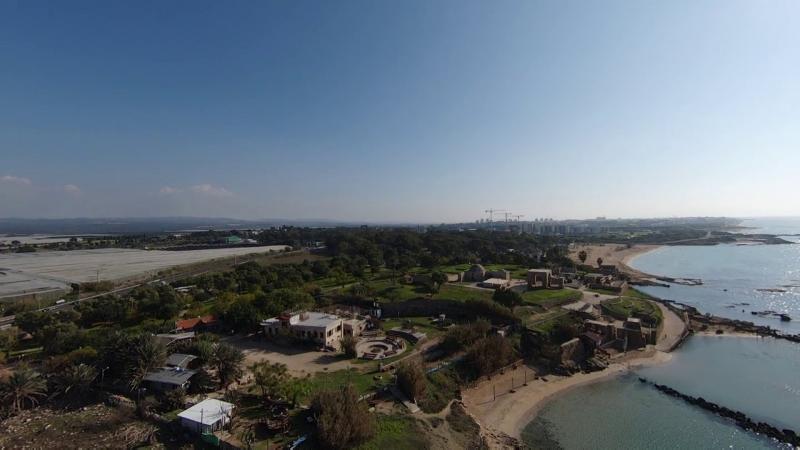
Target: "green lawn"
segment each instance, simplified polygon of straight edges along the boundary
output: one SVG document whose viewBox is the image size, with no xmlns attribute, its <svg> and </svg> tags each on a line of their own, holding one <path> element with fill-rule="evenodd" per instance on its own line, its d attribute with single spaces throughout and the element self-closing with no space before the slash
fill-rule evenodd
<svg viewBox="0 0 800 450">
<path fill-rule="evenodd" d="M 634 288 L 628 288 L 626 292 L 624 293 L 623 297 L 630 297 L 644 299 L 650 299 L 654 298 L 650 295 L 638 290 Z"/>
<path fill-rule="evenodd" d="M 579 291 L 571 289 L 561 289 L 557 290 L 543 289 L 537 290 L 530 290 L 523 293 L 522 296 L 525 304 L 532 305 L 538 305 L 547 308 L 567 303 L 578 300 L 582 297 L 582 293 Z"/>
<path fill-rule="evenodd" d="M 359 450 L 386 450 L 391 449 L 406 450 L 416 450 L 430 447 L 425 439 L 414 418 L 406 415 L 385 415 L 381 414 L 376 416 L 376 433 L 374 437 L 367 442 L 358 447 Z"/>
<path fill-rule="evenodd" d="M 406 321 L 410 321 L 417 330 L 426 333 L 428 339 L 430 339 L 441 335 L 445 333 L 445 331 L 436 326 L 431 323 L 430 318 L 426 317 L 402 317 L 400 318 L 395 318 L 384 320 L 383 325 L 383 329 L 386 331 L 396 327 L 401 327 Z"/>
<path fill-rule="evenodd" d="M 650 301 L 634 297 L 624 297 L 615 299 L 602 303 L 603 310 L 616 319 L 622 320 L 637 315 L 643 315 L 652 318 L 656 323 L 660 323 L 662 319 L 662 314 L 660 309 Z"/>
<path fill-rule="evenodd" d="M 403 283 L 399 279 L 393 283 L 391 279 L 382 279 L 368 282 L 368 286 L 375 291 L 376 296 L 382 301 L 386 301 L 390 302 L 411 300 L 412 299 L 425 297 L 428 293 L 420 287 Z"/>
<path fill-rule="evenodd" d="M 421 298 L 428 298 L 429 294 L 426 290 L 418 286 L 403 283 L 399 281 L 393 284 L 391 280 L 380 280 L 368 282 L 369 286 L 375 290 L 377 298 L 381 301 L 386 302 L 399 302 Z M 440 287 L 440 291 L 429 298 L 462 301 L 467 301 L 483 299 L 491 300 L 493 292 L 490 290 L 479 289 L 448 283 Z"/>
<path fill-rule="evenodd" d="M 432 298 L 462 301 L 481 300 L 491 300 L 494 291 L 483 289 L 479 289 L 463 286 L 451 284 L 448 283 L 442 286 L 437 294 Z"/>
<path fill-rule="evenodd" d="M 391 380 L 391 376 L 387 374 L 365 373 L 373 368 L 366 369 L 363 371 L 356 368 L 352 368 L 329 372 L 324 372 L 318 373 L 309 379 L 309 395 L 305 398 L 301 398 L 301 402 L 305 403 L 317 392 L 327 389 L 338 389 L 348 384 L 352 384 L 360 394 L 366 393 L 380 387 L 388 384 Z M 381 376 L 380 381 L 374 378 L 376 375 Z"/>
<path fill-rule="evenodd" d="M 543 314 L 533 315 L 527 318 L 525 322 L 527 326 L 548 335 L 555 325 L 559 323 L 575 323 L 576 321 L 568 311 L 558 308 L 560 309 L 554 309 Z"/>
<path fill-rule="evenodd" d="M 484 268 L 488 271 L 491 271 L 504 269 L 510 271 L 512 274 L 512 278 L 525 279 L 527 276 L 528 267 L 511 264 L 483 264 Z M 468 270 L 473 264 L 459 264 L 457 265 L 444 266 L 437 269 L 440 271 L 446 273 L 459 273 Z"/>
</svg>

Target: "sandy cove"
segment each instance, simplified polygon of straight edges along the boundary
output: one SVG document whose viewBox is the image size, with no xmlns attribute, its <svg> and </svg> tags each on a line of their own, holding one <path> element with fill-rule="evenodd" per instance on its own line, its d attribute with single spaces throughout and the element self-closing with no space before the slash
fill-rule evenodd
<svg viewBox="0 0 800 450">
<path fill-rule="evenodd" d="M 629 264 L 634 258 L 643 254 L 657 249 L 663 247 L 662 245 L 637 244 L 630 247 L 620 244 L 610 244 L 576 244 L 570 249 L 569 256 L 574 262 L 581 263 L 578 257 L 579 251 L 586 251 L 587 255 L 585 264 L 594 266 L 598 258 L 602 258 L 604 264 L 612 264 L 617 265 L 620 270 L 633 276 L 648 278 L 654 276 L 632 268 Z"/>
<path fill-rule="evenodd" d="M 679 342 L 687 326 L 682 319 L 661 304 L 656 302 L 663 314 L 664 320 L 657 345 L 644 350 L 631 352 L 617 359 L 604 370 L 590 373 L 578 373 L 571 376 L 546 375 L 542 378 L 533 380 L 536 370 L 526 366 L 522 366 L 486 381 L 473 388 L 462 392 L 463 402 L 467 410 L 481 427 L 491 448 L 511 448 L 513 440 L 519 440 L 523 429 L 532 420 L 547 401 L 576 387 L 613 378 L 626 373 L 635 368 L 665 363 L 671 359 L 669 351 Z M 527 385 L 522 384 L 528 379 Z"/>
<path fill-rule="evenodd" d="M 510 448 L 506 436 L 520 440 L 522 430 L 533 420 L 541 409 L 548 401 L 577 387 L 614 378 L 624 374 L 635 368 L 659 364 L 670 361 L 671 354 L 651 349 L 637 354 L 631 354 L 624 360 L 610 364 L 605 370 L 588 373 L 579 373 L 568 377 L 552 375 L 547 375 L 542 378 L 528 381 L 527 386 L 522 385 L 524 376 L 523 371 L 527 371 L 529 379 L 533 377 L 534 370 L 527 367 L 520 367 L 483 383 L 477 387 L 462 393 L 463 402 L 469 412 L 482 427 L 492 448 Z M 514 377 L 515 393 L 508 392 Z M 495 400 L 493 400 L 493 384 L 498 392 Z"/>
</svg>

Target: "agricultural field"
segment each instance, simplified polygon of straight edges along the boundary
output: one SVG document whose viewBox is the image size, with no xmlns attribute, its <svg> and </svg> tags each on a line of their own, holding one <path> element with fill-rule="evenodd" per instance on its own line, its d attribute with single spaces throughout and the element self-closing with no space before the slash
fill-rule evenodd
<svg viewBox="0 0 800 450">
<path fill-rule="evenodd" d="M 271 246 L 230 248 L 178 251 L 124 249 L 103 249 L 5 254 L 0 255 L 0 268 L 6 268 L 33 278 L 71 283 L 98 281 L 116 281 L 146 275 L 154 275 L 163 270 L 178 266 L 187 265 L 215 259 L 261 253 L 283 251 L 287 246 Z"/>
</svg>

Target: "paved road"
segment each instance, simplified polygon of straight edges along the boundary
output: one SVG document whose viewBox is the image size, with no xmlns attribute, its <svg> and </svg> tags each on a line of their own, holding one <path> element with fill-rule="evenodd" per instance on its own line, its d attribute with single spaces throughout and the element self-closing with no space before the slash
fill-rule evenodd
<svg viewBox="0 0 800 450">
<path fill-rule="evenodd" d="M 662 312 L 663 320 L 663 324 L 659 333 L 656 348 L 657 350 L 667 352 L 680 340 L 687 327 L 686 323 L 676 314 L 659 302 L 654 302 Z"/>
</svg>

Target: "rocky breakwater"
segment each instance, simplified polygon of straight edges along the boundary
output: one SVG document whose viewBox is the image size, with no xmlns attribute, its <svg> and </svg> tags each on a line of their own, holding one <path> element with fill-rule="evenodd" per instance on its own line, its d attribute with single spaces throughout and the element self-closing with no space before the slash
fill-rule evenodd
<svg viewBox="0 0 800 450">
<path fill-rule="evenodd" d="M 665 300 L 661 299 L 657 300 L 674 311 L 679 314 L 685 313 L 690 322 L 690 326 L 694 330 L 704 331 L 711 327 L 723 327 L 735 332 L 754 334 L 760 336 L 786 340 L 791 342 L 800 343 L 800 334 L 794 334 L 784 333 L 768 326 L 757 325 L 752 322 L 725 318 L 702 313 L 694 307 L 689 305 L 671 300 Z"/>
<path fill-rule="evenodd" d="M 659 391 L 669 396 L 681 399 L 688 403 L 735 422 L 737 426 L 743 429 L 754 432 L 791 445 L 794 447 L 800 447 L 800 437 L 794 430 L 788 429 L 780 429 L 767 423 L 755 421 L 742 412 L 733 410 L 706 400 L 701 397 L 695 397 L 684 394 L 668 386 L 655 383 L 640 377 L 638 381 L 652 386 Z"/>
</svg>

